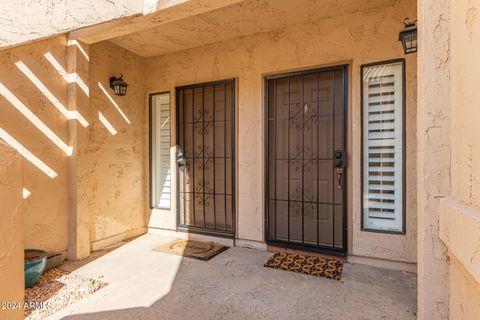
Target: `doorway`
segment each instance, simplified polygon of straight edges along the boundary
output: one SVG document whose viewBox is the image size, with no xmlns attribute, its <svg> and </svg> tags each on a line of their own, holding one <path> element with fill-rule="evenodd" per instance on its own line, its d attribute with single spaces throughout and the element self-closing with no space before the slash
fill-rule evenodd
<svg viewBox="0 0 480 320">
<path fill-rule="evenodd" d="M 266 240 L 268 244 L 313 251 L 318 251 L 336 254 L 345 254 L 347 249 L 346 186 L 346 167 L 347 163 L 346 148 L 347 73 L 347 65 L 266 77 L 266 140 L 267 145 L 266 168 Z"/>
<path fill-rule="evenodd" d="M 233 237 L 235 232 L 235 137 L 234 120 L 235 80 L 231 79 L 214 82 L 184 86 L 176 88 L 177 113 L 177 136 L 178 146 L 177 155 L 178 207 L 178 221 L 179 229 L 194 232 L 218 236 Z"/>
</svg>

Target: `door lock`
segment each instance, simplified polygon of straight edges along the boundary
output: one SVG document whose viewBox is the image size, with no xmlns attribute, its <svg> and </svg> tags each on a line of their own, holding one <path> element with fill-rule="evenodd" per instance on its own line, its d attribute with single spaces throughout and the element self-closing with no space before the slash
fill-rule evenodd
<svg viewBox="0 0 480 320">
<path fill-rule="evenodd" d="M 335 150 L 334 154 L 335 162 L 335 168 L 337 176 L 337 186 L 338 190 L 343 188 L 342 183 L 342 177 L 344 170 L 346 166 L 346 156 L 345 151 L 341 150 Z"/>
<path fill-rule="evenodd" d="M 335 162 L 335 167 L 346 167 L 346 158 L 345 151 L 341 150 L 337 150 L 334 152 Z"/>
</svg>

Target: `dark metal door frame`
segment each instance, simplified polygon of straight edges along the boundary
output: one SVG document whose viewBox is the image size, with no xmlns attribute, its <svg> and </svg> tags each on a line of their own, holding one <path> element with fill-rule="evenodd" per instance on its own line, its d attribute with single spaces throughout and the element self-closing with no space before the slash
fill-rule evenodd
<svg viewBox="0 0 480 320">
<path fill-rule="evenodd" d="M 231 167 L 231 204 L 231 230 L 223 230 L 215 228 L 200 228 L 195 226 L 191 226 L 181 223 L 181 208 L 180 203 L 181 199 L 179 166 L 176 164 L 177 216 L 177 231 L 195 233 L 212 236 L 228 238 L 234 238 L 236 234 L 236 168 L 235 164 L 236 160 L 236 152 L 235 105 L 236 98 L 235 94 L 236 88 L 236 83 L 235 78 L 215 81 L 175 87 L 176 103 L 176 137 L 177 153 L 180 145 L 180 105 L 179 92 L 188 89 L 202 88 L 202 97 L 204 93 L 205 87 L 212 86 L 214 91 L 216 86 L 223 85 L 225 94 L 224 124 L 225 132 L 224 144 L 227 145 L 226 124 L 227 108 L 230 108 L 230 125 Z M 226 188 L 226 179 L 227 163 L 225 155 L 224 160 L 224 166 L 225 194 L 227 193 Z M 227 90 L 230 90 L 230 105 L 227 107 L 226 94 Z M 215 93 L 213 96 L 213 118 L 215 123 Z M 225 216 L 227 215 L 227 201 L 225 196 Z M 215 180 L 214 183 L 214 200 L 216 192 L 215 189 Z M 202 101 L 203 106 L 203 110 L 206 108 Z M 227 216 L 224 223 L 227 224 Z M 214 134 L 214 145 L 215 143 L 215 132 Z M 215 150 L 214 152 L 214 163 L 215 161 Z M 231 87 L 227 89 L 227 84 Z M 224 229 L 228 229 L 226 225 Z M 192 128 L 195 126 L 192 123 Z M 226 153 L 226 146 L 224 148 Z"/>
<path fill-rule="evenodd" d="M 265 230 L 265 239 L 266 243 L 271 245 L 314 252 L 318 252 L 341 256 L 346 256 L 348 249 L 348 219 L 347 215 L 348 199 L 347 193 L 348 189 L 346 168 L 344 169 L 343 180 L 343 210 L 342 214 L 343 218 L 343 248 L 328 247 L 316 246 L 303 243 L 301 244 L 270 239 L 269 228 L 269 137 L 269 131 L 268 118 L 269 98 L 268 86 L 269 80 L 286 77 L 301 76 L 317 73 L 341 71 L 343 76 L 342 82 L 343 106 L 343 145 L 345 154 L 347 154 L 348 112 L 348 65 L 339 65 L 330 67 L 287 73 L 283 73 L 264 77 L 264 124 L 265 128 L 264 132 L 265 154 L 264 162 L 265 168 L 265 202 L 264 206 L 265 212 L 264 220 Z"/>
</svg>

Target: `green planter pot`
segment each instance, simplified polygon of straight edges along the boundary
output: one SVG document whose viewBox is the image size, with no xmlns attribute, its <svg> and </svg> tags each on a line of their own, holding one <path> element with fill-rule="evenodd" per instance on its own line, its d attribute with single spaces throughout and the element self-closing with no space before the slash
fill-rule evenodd
<svg viewBox="0 0 480 320">
<path fill-rule="evenodd" d="M 64 254 L 62 253 L 52 253 L 47 255 L 47 260 L 46 265 L 45 272 L 54 268 L 56 268 L 62 264 L 64 260 Z"/>
<path fill-rule="evenodd" d="M 47 251 L 36 249 L 25 249 L 24 271 L 25 277 L 25 288 L 29 288 L 33 286 L 37 282 L 39 278 L 43 273 L 45 269 L 47 260 Z M 30 260 L 26 258 L 31 257 Z"/>
</svg>

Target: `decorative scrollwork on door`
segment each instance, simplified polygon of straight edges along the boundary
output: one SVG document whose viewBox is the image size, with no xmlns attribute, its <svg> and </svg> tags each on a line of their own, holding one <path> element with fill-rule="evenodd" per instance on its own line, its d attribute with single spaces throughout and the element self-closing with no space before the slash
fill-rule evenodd
<svg viewBox="0 0 480 320">
<path fill-rule="evenodd" d="M 183 170 L 179 170 L 179 221 L 182 228 L 194 229 L 200 232 L 217 233 L 229 236 L 234 234 L 234 163 L 234 80 L 227 80 L 218 82 L 181 87 L 177 88 L 178 114 L 177 122 L 179 147 L 183 149 L 187 164 Z"/>
</svg>

